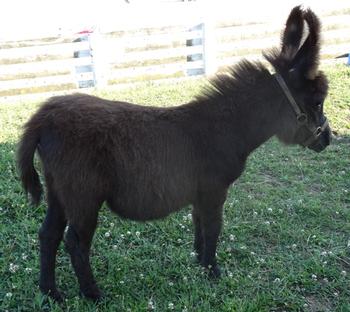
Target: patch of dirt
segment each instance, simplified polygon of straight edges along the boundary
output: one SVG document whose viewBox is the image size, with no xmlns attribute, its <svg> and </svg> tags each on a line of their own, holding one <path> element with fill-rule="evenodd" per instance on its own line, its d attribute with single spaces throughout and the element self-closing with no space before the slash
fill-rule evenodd
<svg viewBox="0 0 350 312">
<path fill-rule="evenodd" d="M 315 297 L 311 295 L 306 297 L 307 305 L 308 303 L 307 311 L 314 312 L 330 312 L 334 311 L 332 307 L 331 303 L 325 300 L 320 300 L 320 299 Z"/>
</svg>

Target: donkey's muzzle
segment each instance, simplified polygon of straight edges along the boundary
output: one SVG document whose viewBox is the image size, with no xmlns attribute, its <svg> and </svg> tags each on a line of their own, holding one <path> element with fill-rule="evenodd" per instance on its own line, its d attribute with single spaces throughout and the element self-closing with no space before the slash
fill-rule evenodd
<svg viewBox="0 0 350 312">
<path fill-rule="evenodd" d="M 310 127 L 307 123 L 307 117 L 304 122 L 301 123 L 301 127 L 304 129 L 304 133 L 306 133 L 306 137 L 301 144 L 302 146 L 307 147 L 318 152 L 322 151 L 324 148 L 330 144 L 330 138 L 331 132 L 328 121 L 326 117 L 324 117 L 323 123 L 319 126 L 318 127 L 312 126 Z"/>
<path fill-rule="evenodd" d="M 327 128 L 318 136 L 317 140 L 314 141 L 309 145 L 307 147 L 317 152 L 321 152 L 322 151 L 330 144 L 331 140 L 331 131 L 328 125 Z"/>
</svg>

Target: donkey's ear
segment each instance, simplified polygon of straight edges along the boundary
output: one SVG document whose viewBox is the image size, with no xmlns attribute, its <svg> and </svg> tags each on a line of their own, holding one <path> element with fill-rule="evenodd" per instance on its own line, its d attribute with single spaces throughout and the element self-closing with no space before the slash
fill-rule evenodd
<svg viewBox="0 0 350 312">
<path fill-rule="evenodd" d="M 282 44 L 281 53 L 280 57 L 284 59 L 287 63 L 293 61 L 299 49 L 300 43 L 303 35 L 304 25 L 303 12 L 300 6 L 298 6 L 293 8 L 287 20 L 285 29 L 282 35 Z"/>
<path fill-rule="evenodd" d="M 302 46 L 296 54 L 292 63 L 292 68 L 295 68 L 300 74 L 309 79 L 314 79 L 317 73 L 318 68 L 319 64 L 320 44 L 320 30 L 321 26 L 318 17 L 309 9 L 304 12 L 303 16 L 308 26 L 309 30 L 308 36 L 304 42 Z"/>
<path fill-rule="evenodd" d="M 275 48 L 263 53 L 264 57 L 272 64 L 277 71 L 287 71 L 293 68 L 295 56 L 297 55 L 303 35 L 304 27 L 304 19 L 303 15 L 304 13 L 300 5 L 292 9 L 286 23 L 286 26 L 282 34 L 281 43 L 281 50 Z"/>
</svg>

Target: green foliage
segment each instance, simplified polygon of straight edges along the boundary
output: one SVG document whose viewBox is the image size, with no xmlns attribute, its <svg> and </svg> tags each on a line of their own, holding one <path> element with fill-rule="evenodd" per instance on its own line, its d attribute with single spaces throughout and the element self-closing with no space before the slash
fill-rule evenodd
<svg viewBox="0 0 350 312">
<path fill-rule="evenodd" d="M 350 133 L 350 68 L 343 66 L 325 67 L 331 83 L 330 93 L 325 109 L 331 125 L 338 134 L 331 146 L 319 154 L 296 147 L 285 147 L 273 139 L 257 150 L 249 159 L 245 173 L 231 188 L 225 207 L 224 227 L 218 251 L 218 257 L 223 270 L 223 277 L 217 281 L 209 281 L 203 271 L 194 262 L 192 251 L 193 232 L 189 207 L 163 221 L 143 224 L 119 219 L 103 207 L 92 249 L 92 264 L 98 281 L 106 296 L 102 303 L 94 304 L 78 297 L 78 287 L 67 254 L 61 245 L 58 256 L 57 273 L 58 285 L 67 298 L 61 307 L 41 295 L 38 289 L 38 243 L 37 232 L 45 212 L 45 203 L 36 208 L 31 207 L 23 195 L 16 172 L 15 163 L 16 144 L 23 124 L 35 110 L 39 103 L 19 103 L 0 106 L 0 277 L 0 311 L 147 311 L 153 309 L 157 311 L 310 311 L 350 311 L 350 305 Z M 100 96 L 159 106 L 174 105 L 189 101 L 204 84 L 203 80 L 188 80 L 170 84 L 157 85 L 151 83 L 113 92 L 98 92 Z"/>
</svg>

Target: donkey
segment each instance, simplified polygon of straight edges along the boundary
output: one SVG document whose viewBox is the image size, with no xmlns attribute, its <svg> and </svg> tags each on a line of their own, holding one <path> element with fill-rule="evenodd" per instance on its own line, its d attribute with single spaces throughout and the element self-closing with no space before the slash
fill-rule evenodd
<svg viewBox="0 0 350 312">
<path fill-rule="evenodd" d="M 281 49 L 276 48 L 263 54 L 275 70 L 272 74 L 262 62 L 249 62 L 245 60 L 228 69 L 228 74 L 218 74 L 203 91 L 190 102 L 176 107 L 159 108 L 101 99 L 97 97 L 81 94 L 53 97 L 43 104 L 27 123 L 18 148 L 18 163 L 21 180 L 25 191 L 31 195 L 34 204 L 38 204 L 42 194 L 42 187 L 33 163 L 34 153 L 38 151 L 46 184 L 47 213 L 39 232 L 40 244 L 40 290 L 56 300 L 63 300 L 55 282 L 55 260 L 58 247 L 68 224 L 65 242 L 82 294 L 86 297 L 97 301 L 102 295 L 95 281 L 89 261 L 89 253 L 100 207 L 105 202 L 113 212 L 123 218 L 140 221 L 163 218 L 185 206 L 192 205 L 192 215 L 195 235 L 194 246 L 199 262 L 212 277 L 220 277 L 220 270 L 215 257 L 218 239 L 221 228 L 223 208 L 229 186 L 242 174 L 247 157 L 264 142 L 275 135 L 283 143 L 300 145 L 320 153 L 330 143 L 331 131 L 323 111 L 323 103 L 327 93 L 328 83 L 324 74 L 318 70 L 320 43 L 320 21 L 310 9 L 295 7 L 288 17 L 282 36 Z M 304 25 L 308 25 L 308 37 L 303 41 Z"/>
</svg>

